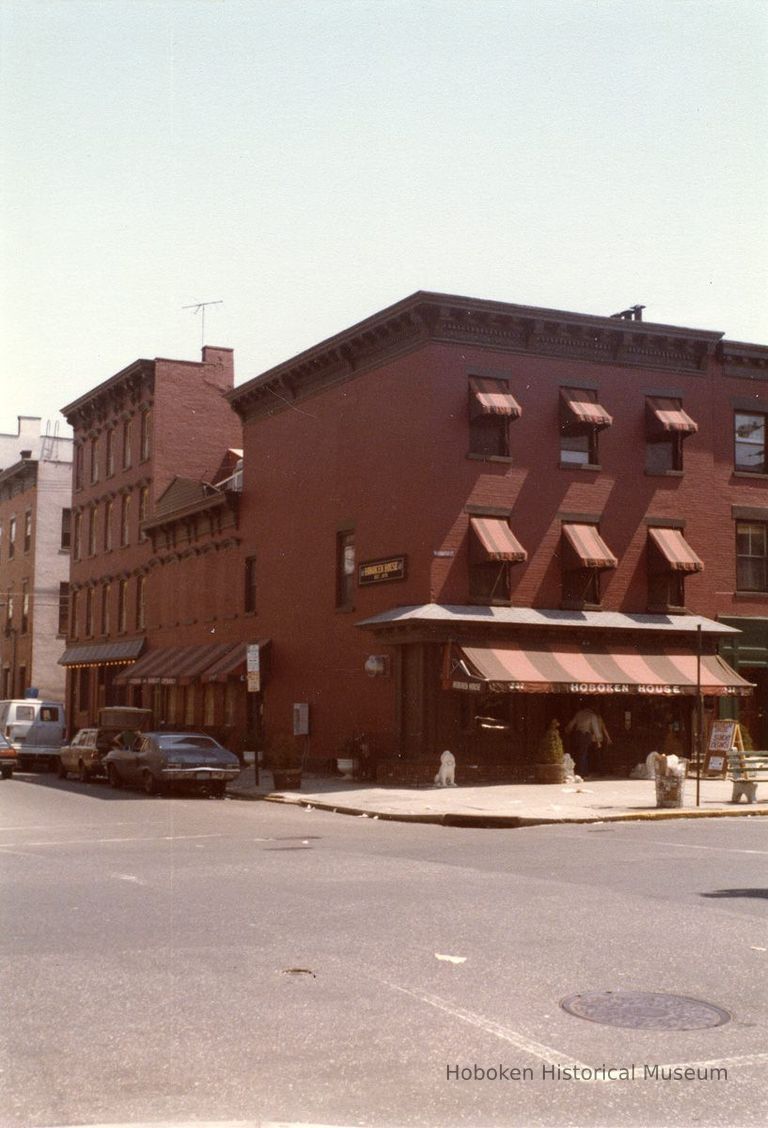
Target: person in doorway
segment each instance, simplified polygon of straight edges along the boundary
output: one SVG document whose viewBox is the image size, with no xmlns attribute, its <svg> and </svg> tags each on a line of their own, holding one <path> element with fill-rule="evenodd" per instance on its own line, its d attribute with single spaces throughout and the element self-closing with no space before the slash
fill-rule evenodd
<svg viewBox="0 0 768 1128">
<path fill-rule="evenodd" d="M 590 773 L 590 760 L 591 750 L 593 745 L 600 749 L 604 743 L 610 743 L 610 738 L 606 727 L 601 717 L 591 707 L 585 706 L 578 710 L 566 726 L 565 733 L 573 733 L 574 760 L 577 774 L 584 780 Z"/>
</svg>

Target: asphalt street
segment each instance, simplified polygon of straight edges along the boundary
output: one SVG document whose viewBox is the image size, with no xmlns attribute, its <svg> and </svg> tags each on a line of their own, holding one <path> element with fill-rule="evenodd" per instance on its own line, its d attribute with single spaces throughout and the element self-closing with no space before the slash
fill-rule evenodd
<svg viewBox="0 0 768 1128">
<path fill-rule="evenodd" d="M 449 1128 L 465 1126 L 763 1125 L 768 1119 L 768 823 L 762 818 L 474 830 L 387 822 L 269 804 L 190 798 L 153 798 L 34 774 L 0 783 L 0 908 L 2 912 L 2 1002 L 0 1120 L 4 1128 L 166 1122 Z M 658 994 L 698 999 L 728 1013 L 722 1025 L 693 1029 L 616 1027 L 574 1016 L 560 1005 L 565 998 L 603 992 Z"/>
</svg>

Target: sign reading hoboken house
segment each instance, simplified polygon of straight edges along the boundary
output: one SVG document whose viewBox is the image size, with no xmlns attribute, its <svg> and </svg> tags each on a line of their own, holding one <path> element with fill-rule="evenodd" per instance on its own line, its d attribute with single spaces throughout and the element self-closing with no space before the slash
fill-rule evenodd
<svg viewBox="0 0 768 1128">
<path fill-rule="evenodd" d="M 358 584 L 363 586 L 389 581 L 406 579 L 407 559 L 405 555 L 393 557 L 360 563 L 358 567 Z"/>
<path fill-rule="evenodd" d="M 453 678 L 450 683 L 450 688 L 465 692 L 487 692 L 495 694 L 512 693 L 554 693 L 588 695 L 610 695 L 633 694 L 665 696 L 674 696 L 695 693 L 695 687 L 686 687 L 672 684 L 634 683 L 593 683 L 579 682 L 557 683 L 531 683 L 519 681 L 490 681 L 462 679 Z M 729 688 L 722 692 L 729 693 L 734 691 Z"/>
</svg>

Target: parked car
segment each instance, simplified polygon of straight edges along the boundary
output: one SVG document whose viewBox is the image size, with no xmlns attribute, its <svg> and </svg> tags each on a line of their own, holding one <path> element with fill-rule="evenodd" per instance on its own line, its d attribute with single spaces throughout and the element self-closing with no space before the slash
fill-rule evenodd
<svg viewBox="0 0 768 1128">
<path fill-rule="evenodd" d="M 162 788 L 183 785 L 206 791 L 218 797 L 224 797 L 227 782 L 234 780 L 240 772 L 239 759 L 211 737 L 202 733 L 170 731 L 159 731 L 140 734 L 130 747 L 114 748 L 103 758 L 110 784 L 116 788 L 126 785 L 141 787 L 148 794 L 154 794 Z"/>
<path fill-rule="evenodd" d="M 59 778 L 65 779 L 71 773 L 75 773 L 81 781 L 86 782 L 94 776 L 107 774 L 103 762 L 104 757 L 114 745 L 115 729 L 87 728 L 78 731 L 70 743 L 61 747 L 58 754 L 57 771 Z"/>
<path fill-rule="evenodd" d="M 16 750 L 10 742 L 0 732 L 0 773 L 3 779 L 7 779 L 11 778 L 13 771 L 17 766 L 17 754 Z"/>
</svg>

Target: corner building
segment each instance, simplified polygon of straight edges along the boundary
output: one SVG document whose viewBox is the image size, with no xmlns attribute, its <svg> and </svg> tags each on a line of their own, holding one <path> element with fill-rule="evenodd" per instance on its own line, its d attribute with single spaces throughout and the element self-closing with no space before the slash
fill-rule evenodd
<svg viewBox="0 0 768 1128">
<path fill-rule="evenodd" d="M 768 740 L 765 711 L 768 659 L 767 347 L 726 341 L 724 334 L 640 321 L 640 309 L 603 317 L 419 292 L 237 388 L 227 396 L 243 421 L 244 472 L 241 517 L 244 586 L 254 636 L 271 640 L 270 668 L 260 687 L 266 732 L 290 731 L 298 704 L 307 705 L 309 761 L 332 760 L 345 740 L 363 739 L 377 760 L 379 778 L 429 779 L 442 748 L 456 753 L 460 779 L 529 778 L 540 738 L 552 717 L 564 725 L 582 703 L 597 703 L 612 740 L 596 770 L 621 775 L 673 733 L 687 754 L 692 745 L 698 670 L 708 716 L 740 714 L 759 748 Z"/>
</svg>

